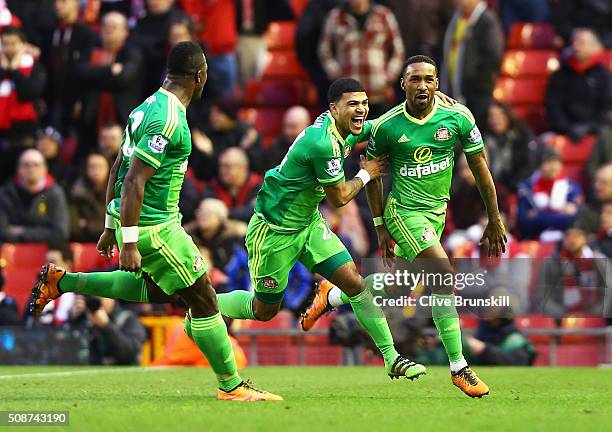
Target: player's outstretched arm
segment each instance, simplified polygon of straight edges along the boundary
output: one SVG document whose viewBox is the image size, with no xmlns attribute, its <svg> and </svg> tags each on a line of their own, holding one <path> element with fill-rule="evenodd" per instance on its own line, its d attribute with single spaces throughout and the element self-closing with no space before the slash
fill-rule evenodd
<svg viewBox="0 0 612 432">
<path fill-rule="evenodd" d="M 355 177 L 349 181 L 343 181 L 336 185 L 324 187 L 326 195 L 330 202 L 336 207 L 342 207 L 352 200 L 364 186 L 372 179 L 376 179 L 382 176 L 386 167 L 387 156 L 385 155 L 367 161 L 362 155 L 360 164 L 361 168 Z"/>
<path fill-rule="evenodd" d="M 116 242 L 114 224 L 110 215 L 106 214 L 105 224 L 105 228 L 99 239 L 97 246 L 97 252 L 108 259 L 114 258 L 114 246 Z M 106 207 L 114 197 L 114 188 L 117 178 L 122 156 L 122 152 L 120 151 L 117 156 L 110 171 L 106 191 Z"/>
<path fill-rule="evenodd" d="M 379 246 L 382 252 L 384 266 L 392 267 L 394 255 L 392 238 L 384 224 L 383 220 L 384 206 L 383 202 L 384 188 L 382 177 L 380 177 L 369 182 L 366 186 L 366 191 L 368 204 L 372 214 L 374 224 L 377 234 Z"/>
<path fill-rule="evenodd" d="M 487 246 L 489 256 L 498 256 L 505 251 L 505 245 L 507 241 L 504 224 L 500 214 L 498 206 L 495 186 L 490 172 L 487 163 L 486 157 L 484 152 L 480 152 L 475 154 L 466 156 L 468 164 L 475 178 L 477 186 L 486 208 L 488 216 L 488 223 L 483 234 L 480 244 Z"/>
<path fill-rule="evenodd" d="M 141 264 L 141 257 L 137 248 L 138 232 L 138 225 L 144 197 L 144 191 L 146 183 L 156 172 L 155 168 L 136 157 L 133 156 L 130 167 L 124 181 L 121 194 L 121 220 L 123 243 L 123 247 L 119 259 L 119 266 L 121 270 L 138 272 L 140 270 Z"/>
</svg>

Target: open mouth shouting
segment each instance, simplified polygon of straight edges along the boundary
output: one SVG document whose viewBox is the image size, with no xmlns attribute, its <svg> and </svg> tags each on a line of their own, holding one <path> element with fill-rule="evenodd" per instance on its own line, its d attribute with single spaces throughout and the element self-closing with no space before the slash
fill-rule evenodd
<svg viewBox="0 0 612 432">
<path fill-rule="evenodd" d="M 365 116 L 363 115 L 356 115 L 352 117 L 351 118 L 351 122 L 352 126 L 356 129 L 360 129 L 363 127 L 365 119 Z"/>
</svg>

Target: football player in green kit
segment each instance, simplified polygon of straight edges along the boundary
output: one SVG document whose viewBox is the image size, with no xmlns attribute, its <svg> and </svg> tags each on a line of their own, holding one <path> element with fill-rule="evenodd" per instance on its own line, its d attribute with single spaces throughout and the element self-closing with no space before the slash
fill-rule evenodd
<svg viewBox="0 0 612 432">
<path fill-rule="evenodd" d="M 407 99 L 374 121 L 366 155 L 370 159 L 389 155 L 392 186 L 385 206 L 383 206 L 383 185 L 379 178 L 367 185 L 368 199 L 385 261 L 395 255 L 410 261 L 418 260 L 427 267 L 427 272 L 444 275 L 453 274 L 453 267 L 439 241 L 444 228 L 453 168 L 455 143 L 459 141 L 475 179 L 488 213 L 489 221 L 480 243 L 488 248 L 489 254 L 497 256 L 505 250 L 505 229 L 499 213 L 495 188 L 487 163 L 482 138 L 470 111 L 461 104 L 448 105 L 434 95 L 438 87 L 437 66 L 433 60 L 425 56 L 413 56 L 407 60 L 400 83 Z M 452 382 L 470 397 L 481 397 L 489 393 L 489 388 L 469 367 L 462 354 L 461 333 L 458 315 L 454 303 L 453 286 L 429 286 L 432 293 L 432 313 L 434 322 L 449 358 Z M 311 307 L 306 310 L 305 330 L 311 327 L 320 316 L 332 308 L 349 303 L 349 299 L 333 284 L 318 292 Z M 393 251 L 392 240 L 397 244 Z"/>
<path fill-rule="evenodd" d="M 39 317 L 46 304 L 66 291 L 138 302 L 165 303 L 178 297 L 190 307 L 188 317 L 185 321 L 186 331 L 207 358 L 218 379 L 217 399 L 237 401 L 282 400 L 280 396 L 255 388 L 243 381 L 238 373 L 225 323 L 217 307 L 216 294 L 207 274 L 207 267 L 197 247 L 181 225 L 178 201 L 192 147 L 190 132 L 186 116 L 186 108 L 193 99 L 201 96 L 207 77 L 207 63 L 201 48 L 196 42 L 180 42 L 169 53 L 167 64 L 168 74 L 161 88 L 131 112 L 123 138 L 122 147 L 111 172 L 107 189 L 107 215 L 104 232 L 98 243 L 98 252 L 110 258 L 115 244 L 120 247 L 119 271 L 91 273 L 70 273 L 55 264 L 46 264 L 33 290 L 32 311 Z"/>
</svg>

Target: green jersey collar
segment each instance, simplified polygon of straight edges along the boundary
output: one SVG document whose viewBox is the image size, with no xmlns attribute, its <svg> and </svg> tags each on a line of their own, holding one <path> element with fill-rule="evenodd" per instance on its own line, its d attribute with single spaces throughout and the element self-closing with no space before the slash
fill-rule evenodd
<svg viewBox="0 0 612 432">
<path fill-rule="evenodd" d="M 430 113 L 425 117 L 421 119 L 416 118 L 412 116 L 407 112 L 406 107 L 406 103 L 405 101 L 402 105 L 404 114 L 407 119 L 419 125 L 423 125 L 429 121 L 435 114 L 437 110 L 438 106 L 438 99 L 435 95 L 434 98 L 434 104 L 432 109 Z"/>
<path fill-rule="evenodd" d="M 183 112 L 186 112 L 186 108 L 174 93 L 170 92 L 162 87 L 160 87 L 159 90 L 161 93 L 165 94 L 168 98 L 173 99 L 174 99 L 177 104 L 182 108 Z"/>
<path fill-rule="evenodd" d="M 335 122 L 335 120 L 332 115 L 330 110 L 329 110 L 328 115 L 330 121 L 330 125 L 328 127 L 328 131 L 332 133 L 339 141 L 343 146 L 346 142 L 337 129 Z"/>
</svg>

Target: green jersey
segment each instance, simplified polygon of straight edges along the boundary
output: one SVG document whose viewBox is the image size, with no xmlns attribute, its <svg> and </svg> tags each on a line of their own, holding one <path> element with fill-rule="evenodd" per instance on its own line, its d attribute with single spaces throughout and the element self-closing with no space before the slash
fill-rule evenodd
<svg viewBox="0 0 612 432">
<path fill-rule="evenodd" d="M 436 97 L 432 112 L 423 119 L 415 118 L 408 114 L 403 103 L 395 107 L 374 121 L 370 140 L 367 151 L 367 157 L 371 159 L 382 154 L 388 154 L 390 159 L 390 170 L 392 177 L 392 186 L 390 195 L 394 197 L 398 205 L 409 210 L 443 212 L 446 208 L 446 204 L 450 198 L 450 190 L 454 161 L 454 149 L 458 140 L 465 155 L 475 154 L 484 150 L 484 144 L 472 114 L 466 107 L 460 104 L 446 105 Z"/>
<path fill-rule="evenodd" d="M 331 113 L 327 111 L 319 116 L 314 123 L 299 134 L 280 164 L 266 173 L 262 187 L 257 196 L 255 207 L 255 212 L 264 219 L 272 230 L 279 232 L 293 232 L 306 228 L 319 214 L 318 206 L 325 196 L 323 187 L 336 185 L 344 181 L 345 177 L 343 168 L 345 159 L 349 156 L 355 144 L 368 139 L 372 124 L 366 121 L 361 135 L 357 136 L 349 135 L 345 141 L 339 133 Z"/>
<path fill-rule="evenodd" d="M 147 182 L 145 186 L 143 203 L 139 222 L 141 226 L 153 225 L 179 218 L 179 197 L 192 147 L 190 131 L 187 123 L 185 107 L 174 94 L 161 88 L 131 112 L 123 137 L 122 148 L 122 159 L 114 189 L 115 197 L 108 205 L 108 213 L 118 219 L 120 218 L 121 192 L 124 180 L 131 163 L 132 157 L 136 157 L 155 168 L 156 172 Z"/>
</svg>

